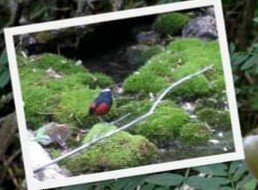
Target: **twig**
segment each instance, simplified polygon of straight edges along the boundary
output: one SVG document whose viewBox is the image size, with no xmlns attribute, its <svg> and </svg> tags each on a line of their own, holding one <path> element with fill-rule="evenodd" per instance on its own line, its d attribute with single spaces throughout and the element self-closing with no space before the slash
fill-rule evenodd
<svg viewBox="0 0 258 190">
<path fill-rule="evenodd" d="M 214 66 L 212 65 L 211 65 L 193 74 L 187 76 L 170 85 L 167 89 L 166 88 L 154 103 L 150 109 L 147 113 L 139 117 L 125 125 L 113 131 L 111 131 L 100 137 L 75 149 L 68 153 L 57 158 L 53 160 L 49 163 L 39 167 L 34 170 L 34 172 L 38 172 L 43 170 L 47 167 L 60 161 L 77 153 L 111 136 L 121 131 L 123 131 L 131 127 L 147 118 L 154 113 L 154 112 L 158 105 L 165 96 L 170 90 L 187 81 L 209 70 Z"/>
<path fill-rule="evenodd" d="M 119 122 L 125 119 L 131 115 L 131 113 L 127 113 L 127 114 L 123 116 L 116 120 L 109 123 L 110 125 L 114 125 L 114 124 Z"/>
</svg>

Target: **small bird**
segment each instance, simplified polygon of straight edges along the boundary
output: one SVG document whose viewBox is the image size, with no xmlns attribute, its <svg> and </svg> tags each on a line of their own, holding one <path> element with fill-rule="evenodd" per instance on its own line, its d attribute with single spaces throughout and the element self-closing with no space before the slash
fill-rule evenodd
<svg viewBox="0 0 258 190">
<path fill-rule="evenodd" d="M 113 101 L 112 98 L 112 94 L 111 89 L 107 88 L 107 89 L 102 90 L 100 94 L 98 96 L 91 104 L 89 110 L 89 114 L 91 115 L 102 116 L 108 113 L 110 110 L 112 106 Z"/>
</svg>

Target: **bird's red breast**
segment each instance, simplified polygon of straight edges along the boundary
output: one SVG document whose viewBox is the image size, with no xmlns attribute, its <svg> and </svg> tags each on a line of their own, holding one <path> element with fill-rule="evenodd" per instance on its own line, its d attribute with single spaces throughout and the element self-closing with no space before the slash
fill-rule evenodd
<svg viewBox="0 0 258 190">
<path fill-rule="evenodd" d="M 111 90 L 107 89 L 106 89 L 102 91 L 101 92 L 98 96 L 91 104 L 89 110 L 89 114 L 91 115 L 95 115 L 99 116 L 107 114 L 111 108 L 112 104 L 112 97 Z"/>
<path fill-rule="evenodd" d="M 100 103 L 95 109 L 95 113 L 93 114 L 98 115 L 104 115 L 108 113 L 110 109 L 110 106 L 106 103 L 102 102 L 104 103 Z"/>
</svg>

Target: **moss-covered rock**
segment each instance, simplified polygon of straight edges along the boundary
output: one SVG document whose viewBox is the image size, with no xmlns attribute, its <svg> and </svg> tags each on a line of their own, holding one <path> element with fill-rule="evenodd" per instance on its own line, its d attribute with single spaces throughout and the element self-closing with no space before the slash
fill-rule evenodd
<svg viewBox="0 0 258 190">
<path fill-rule="evenodd" d="M 142 67 L 136 72 L 127 78 L 124 83 L 124 89 L 128 92 L 145 92 L 146 94 L 150 92 L 158 92 L 166 87 L 170 84 L 186 76 L 194 73 L 209 65 L 214 65 L 213 70 L 207 74 L 203 74 L 188 81 L 173 90 L 173 95 L 187 98 L 192 97 L 209 95 L 212 93 L 220 92 L 225 89 L 222 66 L 218 42 L 217 41 L 205 42 L 198 39 L 178 39 L 169 44 L 164 52 L 154 56 Z"/>
<path fill-rule="evenodd" d="M 81 89 L 69 91 L 65 91 L 60 94 L 60 101 L 54 110 L 54 115 L 57 120 L 60 121 L 67 123 L 71 123 L 79 125 L 84 124 L 86 125 L 86 117 L 88 114 L 88 110 L 92 101 L 93 101 L 98 94 L 100 90 L 91 90 L 87 88 L 83 88 L 85 89 Z"/>
<path fill-rule="evenodd" d="M 113 82 L 111 78 L 100 73 L 91 73 L 81 65 L 76 65 L 74 61 L 64 58 L 64 57 L 52 54 L 43 54 L 33 59 L 28 58 L 26 59 L 19 57 L 18 61 L 20 78 L 23 98 L 25 105 L 25 109 L 26 119 L 30 128 L 36 129 L 46 122 L 52 119 L 56 119 L 61 123 L 83 124 L 79 122 L 84 122 L 85 117 L 88 115 L 88 107 L 90 103 L 97 95 L 101 88 L 111 85 Z M 49 69 L 51 73 L 49 73 Z"/>
<path fill-rule="evenodd" d="M 212 127 L 216 129 L 223 130 L 230 130 L 231 128 L 231 124 L 230 115 L 228 111 L 221 111 L 210 108 L 204 108 L 197 112 L 197 115 L 198 119 L 202 121 L 207 123 L 208 124 Z"/>
<path fill-rule="evenodd" d="M 170 53 L 166 51 L 153 57 L 142 67 L 136 72 L 129 76 L 124 82 L 124 87 L 125 91 L 130 92 L 142 92 L 147 93 L 151 92 L 155 93 L 165 88 L 172 79 L 170 74 L 172 69 L 177 66 L 179 58 L 178 56 L 171 54 Z"/>
<path fill-rule="evenodd" d="M 132 129 L 133 133 L 142 135 L 151 140 L 152 142 L 157 143 L 167 141 L 174 139 L 179 135 L 180 131 L 180 130 L 183 126 L 185 124 L 190 120 L 189 116 L 186 114 L 184 110 L 178 107 L 174 104 L 173 103 L 168 101 L 160 105 L 157 109 L 154 114 L 140 123 Z"/>
<path fill-rule="evenodd" d="M 113 131 L 117 129 L 117 127 L 113 125 L 111 125 L 107 123 L 98 123 L 96 124 L 95 124 L 84 139 L 83 138 L 83 143 L 88 143 L 95 139 L 102 137 L 106 134 Z"/>
<path fill-rule="evenodd" d="M 157 17 L 153 24 L 153 29 L 161 33 L 171 35 L 175 35 L 180 33 L 180 32 L 186 24 L 190 21 L 190 17 L 184 14 L 180 13 L 167 13 L 169 14 L 164 14 Z"/>
<path fill-rule="evenodd" d="M 132 100 L 128 102 L 123 104 L 124 105 L 120 105 L 118 109 L 119 114 L 124 115 L 128 113 L 132 113 L 131 114 L 136 116 L 138 115 L 141 115 L 145 113 L 149 110 L 151 106 L 151 102 L 147 100 L 142 100 L 134 101 L 136 100 Z"/>
<path fill-rule="evenodd" d="M 208 107 L 211 108 L 218 110 L 224 110 L 227 105 L 226 102 L 225 98 L 226 99 L 225 93 L 217 93 L 216 96 L 212 97 L 198 99 L 195 103 L 195 112 L 197 112 L 203 109 Z"/>
<path fill-rule="evenodd" d="M 147 164 L 152 162 L 157 156 L 157 148 L 145 138 L 141 136 L 135 136 L 130 134 L 126 132 L 120 132 L 112 136 L 93 146 L 87 150 L 64 161 L 62 164 L 74 174 L 78 174 L 98 171 L 119 169 L 138 166 Z M 88 142 L 93 139 L 99 134 L 103 132 L 103 127 L 108 129 L 104 129 L 104 133 L 108 132 L 110 126 L 110 130 L 115 130 L 115 127 L 101 124 L 98 124 L 93 127 L 89 133 L 85 138 L 84 142 Z"/>
<path fill-rule="evenodd" d="M 206 143 L 209 139 L 211 137 L 211 133 L 207 128 L 204 123 L 187 123 L 181 128 L 180 132 L 180 136 L 181 140 L 182 140 L 189 145 L 193 145 Z"/>
</svg>

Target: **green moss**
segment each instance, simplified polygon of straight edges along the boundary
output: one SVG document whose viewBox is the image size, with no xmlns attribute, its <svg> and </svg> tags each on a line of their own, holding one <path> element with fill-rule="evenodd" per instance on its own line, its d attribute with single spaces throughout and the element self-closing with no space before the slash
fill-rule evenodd
<svg viewBox="0 0 258 190">
<path fill-rule="evenodd" d="M 60 150 L 60 149 L 51 148 L 50 147 L 49 152 L 51 156 L 51 158 L 56 158 L 62 155 L 61 151 Z"/>
<path fill-rule="evenodd" d="M 62 164 L 74 174 L 78 174 L 96 171 L 110 170 L 119 169 L 138 166 L 150 163 L 157 157 L 157 148 L 145 138 L 141 136 L 135 136 L 130 134 L 126 132 L 120 132 L 106 139 L 87 150 L 77 155 L 67 159 Z M 91 130 L 94 130 L 94 134 L 96 134 L 96 131 L 103 131 L 103 127 L 111 127 L 109 126 L 103 126 L 100 124 L 94 126 Z M 93 132 L 89 131 L 90 140 L 95 135 L 92 136 Z M 89 138 L 87 135 L 84 139 L 88 142 Z M 115 129 L 113 126 L 111 130 Z"/>
<path fill-rule="evenodd" d="M 110 77 L 101 73 L 93 73 L 91 76 L 91 82 L 89 83 L 88 84 L 90 88 L 97 88 L 95 87 L 105 88 L 111 85 L 112 83 L 113 85 L 113 79 Z"/>
<path fill-rule="evenodd" d="M 85 89 L 81 89 L 69 91 L 65 91 L 60 94 L 60 101 L 55 110 L 54 111 L 54 115 L 56 119 L 60 122 L 65 123 L 82 124 L 86 124 L 85 121 L 86 121 L 86 117 L 88 114 L 88 107 L 89 109 L 91 103 L 99 93 L 99 90 L 91 90 L 87 88 L 83 88 Z"/>
<path fill-rule="evenodd" d="M 155 76 L 152 72 L 145 72 L 141 74 L 136 73 L 132 75 L 130 76 L 132 77 L 127 78 L 124 84 L 124 88 L 125 88 L 127 92 L 142 92 L 146 93 L 151 92 L 158 92 L 162 89 L 166 87 L 166 82 L 164 78 Z"/>
<path fill-rule="evenodd" d="M 175 55 L 168 53 L 170 52 L 165 52 L 163 53 L 162 53 L 152 57 L 144 66 L 140 68 L 138 72 L 136 72 L 129 76 L 124 82 L 124 87 L 125 91 L 130 92 L 139 92 L 141 91 L 147 93 L 151 92 L 155 93 L 158 92 L 163 89 L 168 85 L 168 81 L 171 81 L 171 77 L 170 74 L 172 69 L 177 66 L 178 62 L 178 57 Z"/>
<path fill-rule="evenodd" d="M 29 126 L 33 129 L 40 127 L 43 123 L 47 122 L 51 119 L 58 119 L 58 121 L 62 123 L 66 122 L 78 125 L 84 125 L 85 118 L 88 113 L 88 107 L 91 101 L 93 101 L 99 91 L 99 87 L 105 87 L 111 85 L 113 82 L 111 78 L 100 73 L 90 73 L 82 66 L 77 65 L 72 61 L 61 56 L 50 54 L 42 54 L 33 60 L 29 58 L 26 59 L 19 57 L 18 61 L 23 100 L 24 100 L 25 106 L 26 119 Z M 51 68 L 56 72 L 63 77 L 57 79 L 47 74 L 46 70 Z M 92 117 L 90 120 L 95 122 L 97 117 Z M 90 122 L 91 125 L 94 122 Z"/>
<path fill-rule="evenodd" d="M 209 124 L 211 127 L 222 130 L 230 130 L 231 126 L 231 124 L 230 115 L 228 111 L 220 111 L 210 108 L 204 108 L 197 112 L 197 115 L 198 119 Z"/>
<path fill-rule="evenodd" d="M 87 72 L 87 70 L 81 65 L 76 65 L 74 61 L 67 59 L 62 56 L 57 55 L 53 54 L 43 54 L 36 58 L 32 63 L 31 66 L 41 69 L 47 70 L 47 69 L 51 68 L 57 72 L 59 73 L 60 72 L 64 74 L 68 74 L 80 72 Z"/>
<path fill-rule="evenodd" d="M 187 123 L 181 128 L 180 133 L 180 138 L 186 143 L 190 145 L 202 144 L 207 142 L 211 136 L 211 133 L 203 123 Z"/>
<path fill-rule="evenodd" d="M 107 123 L 97 123 L 99 124 L 95 124 L 84 139 L 83 138 L 83 143 L 87 143 L 93 140 L 94 139 L 99 138 L 108 133 L 109 132 L 116 130 L 117 128 L 116 126 L 110 125 Z"/>
<path fill-rule="evenodd" d="M 177 87 L 173 91 L 173 95 L 183 97 L 188 97 L 205 96 L 225 90 L 222 66 L 220 55 L 219 46 L 217 41 L 208 42 L 204 42 L 198 39 L 187 38 L 189 39 L 177 39 L 169 44 L 164 52 L 152 57 L 149 61 L 134 74 L 130 76 L 125 80 L 124 87 L 125 91 L 130 92 L 138 92 L 142 91 L 146 93 L 153 92 L 158 92 L 177 80 L 194 73 L 209 65 L 213 65 L 213 69 L 208 73 L 203 74 L 184 83 Z"/>
<path fill-rule="evenodd" d="M 171 102 L 166 102 L 165 104 L 161 104 L 159 108 L 155 111 L 155 113 L 145 120 L 143 121 L 134 128 L 132 130 L 135 134 L 139 134 L 142 135 L 156 143 L 161 142 L 167 140 L 171 140 L 176 138 L 179 134 L 181 127 L 189 121 L 189 117 L 185 112 L 184 110 L 176 106 Z"/>
<path fill-rule="evenodd" d="M 128 113 L 130 113 L 134 115 L 140 115 L 145 113 L 149 110 L 151 106 L 151 102 L 146 100 L 139 101 L 139 100 L 137 101 L 130 101 L 119 106 L 118 111 L 120 114 L 124 115 Z"/>
<path fill-rule="evenodd" d="M 179 34 L 183 27 L 189 22 L 190 18 L 190 17 L 184 14 L 180 13 L 167 13 L 169 14 L 164 14 L 157 17 L 153 24 L 153 29 L 161 33 L 170 35 L 174 35 Z"/>
<path fill-rule="evenodd" d="M 55 103 L 54 105 L 55 96 L 51 91 L 43 86 L 36 86 L 32 88 L 24 88 L 23 91 L 23 100 L 25 104 L 25 110 L 26 120 L 28 123 L 30 128 L 35 129 L 39 128 L 45 120 L 48 120 L 49 115 L 48 115 L 54 107 Z"/>
</svg>

